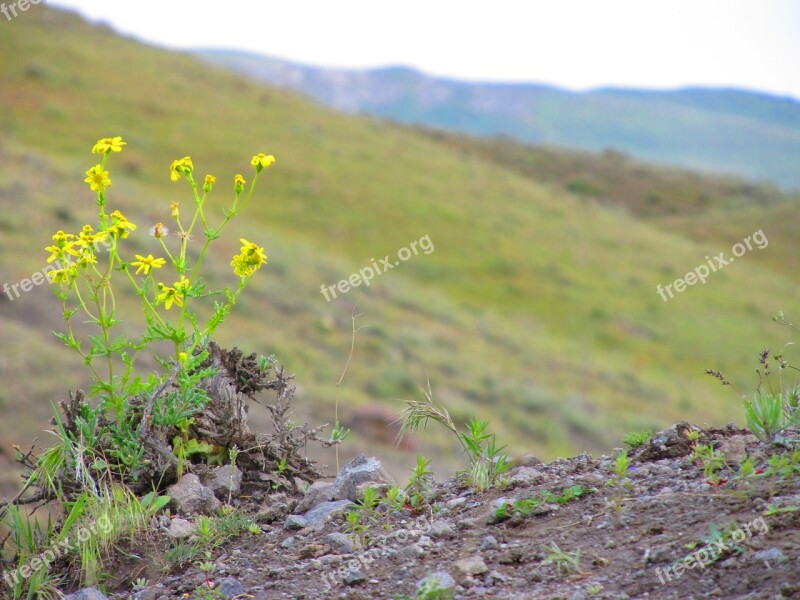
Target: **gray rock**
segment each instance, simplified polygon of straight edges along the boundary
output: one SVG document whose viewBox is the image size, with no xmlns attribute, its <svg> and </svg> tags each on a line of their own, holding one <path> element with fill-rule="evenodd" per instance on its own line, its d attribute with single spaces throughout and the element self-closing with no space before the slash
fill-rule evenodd
<svg viewBox="0 0 800 600">
<path fill-rule="evenodd" d="M 447 571 L 437 571 L 417 582 L 417 593 L 418 597 L 424 597 L 431 592 L 440 591 L 439 598 L 451 598 L 455 595 L 456 587 L 456 583 L 452 576 Z"/>
<path fill-rule="evenodd" d="M 478 575 L 489 572 L 489 570 L 482 557 L 477 556 L 470 557 L 458 560 L 455 564 L 456 568 L 462 573 L 466 575 Z"/>
<path fill-rule="evenodd" d="M 106 596 L 94 588 L 86 588 L 67 596 L 65 596 L 63 600 L 108 600 L 107 596 Z"/>
<path fill-rule="evenodd" d="M 769 549 L 761 550 L 755 553 L 753 557 L 756 561 L 778 562 L 777 563 L 787 562 L 788 557 L 778 548 L 771 548 Z"/>
<path fill-rule="evenodd" d="M 204 479 L 202 483 L 212 490 L 220 500 L 226 501 L 229 495 L 233 497 L 237 497 L 241 490 L 242 476 L 242 472 L 236 467 L 229 465 L 223 465 L 212 470 L 207 479 Z"/>
<path fill-rule="evenodd" d="M 175 484 L 168 488 L 167 493 L 171 499 L 171 504 L 176 511 L 183 514 L 193 514 L 197 513 L 211 515 L 215 514 L 222 505 L 216 497 L 212 490 L 202 485 L 198 477 L 193 474 L 186 474 Z"/>
<path fill-rule="evenodd" d="M 738 463 L 748 456 L 746 448 L 747 442 L 754 436 L 746 435 L 735 435 L 723 440 L 719 447 L 719 451 L 729 462 Z"/>
<path fill-rule="evenodd" d="M 344 577 L 343 580 L 347 585 L 355 585 L 359 583 L 363 582 L 367 579 L 359 570 L 349 570 Z"/>
<path fill-rule="evenodd" d="M 341 554 L 350 554 L 354 552 L 355 546 L 352 539 L 344 533 L 338 532 L 334 532 L 326 536 L 324 540 L 332 549 Z"/>
<path fill-rule="evenodd" d="M 480 550 L 495 549 L 499 546 L 497 539 L 494 536 L 488 535 L 481 541 L 480 547 L 482 549 Z"/>
<path fill-rule="evenodd" d="M 197 525 L 184 519 L 175 517 L 170 523 L 169 529 L 167 530 L 167 534 L 170 538 L 177 539 L 184 539 L 190 537 L 196 533 Z"/>
<path fill-rule="evenodd" d="M 325 523 L 334 517 L 342 514 L 353 504 L 348 500 L 341 500 L 330 502 L 324 502 L 316 506 L 304 515 L 289 515 L 286 520 L 286 527 L 290 529 L 301 529 L 308 527 L 315 529 L 320 529 L 324 527 Z"/>
<path fill-rule="evenodd" d="M 431 526 L 429 534 L 432 539 L 451 539 L 456 537 L 456 531 L 450 523 L 446 521 L 435 521 Z"/>
<path fill-rule="evenodd" d="M 360 492 L 366 487 L 386 488 L 395 485 L 395 481 L 382 467 L 379 461 L 374 458 L 367 458 L 361 454 L 343 467 L 333 484 L 333 497 L 342 500 L 355 500 L 359 499 Z"/>
<path fill-rule="evenodd" d="M 290 530 L 300 530 L 308 526 L 308 521 L 304 516 L 300 515 L 289 515 L 285 521 L 285 527 Z"/>
<path fill-rule="evenodd" d="M 233 578 L 226 578 L 221 581 L 217 591 L 229 600 L 245 593 L 245 588 L 239 581 Z"/>
<path fill-rule="evenodd" d="M 545 475 L 533 467 L 523 466 L 514 470 L 510 480 L 512 484 L 534 485 L 543 482 L 545 479 Z"/>
<path fill-rule="evenodd" d="M 280 547 L 284 549 L 290 549 L 294 548 L 297 544 L 298 540 L 295 536 L 290 536 L 281 542 Z"/>
<path fill-rule="evenodd" d="M 304 496 L 296 506 L 295 511 L 300 514 L 304 513 L 321 503 L 331 501 L 335 499 L 333 492 L 333 482 L 316 481 L 306 490 Z"/>
<path fill-rule="evenodd" d="M 467 503 L 467 499 L 463 497 L 459 497 L 448 501 L 446 504 L 446 508 L 453 510 L 462 506 Z"/>
</svg>

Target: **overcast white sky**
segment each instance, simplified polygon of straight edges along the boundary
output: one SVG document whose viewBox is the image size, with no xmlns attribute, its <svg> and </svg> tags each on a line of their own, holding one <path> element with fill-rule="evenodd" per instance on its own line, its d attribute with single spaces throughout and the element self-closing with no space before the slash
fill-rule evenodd
<svg viewBox="0 0 800 600">
<path fill-rule="evenodd" d="M 578 90 L 607 85 L 665 88 L 694 84 L 744 87 L 800 98 L 800 0 L 495 0 L 491 1 L 411 0 L 392 2 L 377 0 L 311 0 L 199 2 L 195 0 L 50 0 L 51 5 L 76 9 L 89 19 L 106 21 L 119 31 L 171 48 L 216 47 L 247 50 L 315 65 L 345 67 L 409 65 L 435 75 L 474 80 L 543 82 Z"/>
</svg>

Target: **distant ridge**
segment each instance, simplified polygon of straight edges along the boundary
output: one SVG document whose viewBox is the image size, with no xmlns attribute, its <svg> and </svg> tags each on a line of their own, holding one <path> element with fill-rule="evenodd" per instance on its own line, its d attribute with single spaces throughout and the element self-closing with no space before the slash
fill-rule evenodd
<svg viewBox="0 0 800 600">
<path fill-rule="evenodd" d="M 482 136 L 511 135 L 525 142 L 594 151 L 611 148 L 650 161 L 770 181 L 786 188 L 800 188 L 800 101 L 741 89 L 693 87 L 669 91 L 605 88 L 584 92 L 573 92 L 542 84 L 494 83 L 474 83 L 435 78 L 407 67 L 390 67 L 367 70 L 322 69 L 244 52 L 205 49 L 195 51 L 199 56 L 270 83 L 301 92 L 323 104 L 345 112 L 371 114 L 409 124 L 418 124 Z"/>
</svg>

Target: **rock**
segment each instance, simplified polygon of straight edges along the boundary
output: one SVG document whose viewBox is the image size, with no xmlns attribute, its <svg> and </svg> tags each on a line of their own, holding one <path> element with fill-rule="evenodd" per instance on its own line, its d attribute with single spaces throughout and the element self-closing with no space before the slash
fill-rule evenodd
<svg viewBox="0 0 800 600">
<path fill-rule="evenodd" d="M 374 458 L 367 458 L 361 454 L 343 467 L 333 484 L 333 497 L 340 500 L 358 500 L 360 493 L 365 487 L 387 488 L 396 484 L 394 480 L 382 467 L 379 461 Z"/>
<path fill-rule="evenodd" d="M 304 515 L 289 515 L 286 520 L 286 527 L 290 529 L 301 529 L 307 527 L 314 529 L 319 529 L 323 528 L 326 522 L 335 516 L 343 514 L 353 504 L 348 500 L 341 500 L 330 502 L 324 502 L 316 506 Z"/>
<path fill-rule="evenodd" d="M 767 562 L 773 562 L 782 563 L 790 559 L 778 548 L 769 548 L 771 549 L 760 550 L 754 554 L 753 559 L 760 562 L 766 561 Z"/>
<path fill-rule="evenodd" d="M 498 547 L 498 542 L 494 536 L 488 535 L 481 541 L 480 546 L 481 550 L 494 549 Z"/>
<path fill-rule="evenodd" d="M 451 598 L 455 595 L 456 587 L 456 583 L 452 576 L 446 571 L 437 571 L 417 582 L 417 598 L 423 598 L 428 597 L 437 591 L 440 592 L 437 598 Z"/>
<path fill-rule="evenodd" d="M 239 581 L 233 578 L 225 578 L 220 583 L 217 590 L 221 595 L 228 599 L 232 599 L 245 593 L 245 588 Z"/>
<path fill-rule="evenodd" d="M 290 511 L 287 497 L 285 493 L 270 495 L 263 508 L 255 515 L 254 520 L 258 523 L 272 523 L 285 518 Z"/>
<path fill-rule="evenodd" d="M 167 535 L 171 538 L 176 539 L 183 539 L 188 538 L 195 534 L 197 528 L 195 523 L 180 518 L 175 518 L 171 520 L 169 528 L 167 531 Z"/>
<path fill-rule="evenodd" d="M 171 504 L 176 511 L 183 514 L 203 514 L 212 515 L 218 511 L 221 505 L 212 490 L 202 485 L 198 477 L 193 474 L 185 474 L 178 482 L 168 488 L 167 494 L 171 499 Z"/>
<path fill-rule="evenodd" d="M 79 591 L 64 597 L 63 600 L 108 600 L 107 596 L 106 596 L 94 588 L 86 588 Z"/>
<path fill-rule="evenodd" d="M 466 575 L 478 575 L 489 572 L 489 570 L 482 557 L 478 556 L 473 556 L 456 561 L 455 566 L 460 572 Z"/>
<path fill-rule="evenodd" d="M 450 523 L 446 521 L 435 521 L 432 525 L 429 532 L 430 537 L 434 539 L 452 539 L 456 537 L 456 531 Z"/>
<path fill-rule="evenodd" d="M 355 585 L 362 582 L 366 580 L 366 577 L 362 574 L 360 570 L 350 570 L 344 575 L 343 581 L 348 585 Z"/>
<path fill-rule="evenodd" d="M 227 501 L 228 497 L 237 497 L 241 490 L 242 477 L 242 473 L 237 467 L 229 465 L 225 465 L 213 469 L 207 478 L 204 479 L 202 483 L 213 491 L 218 498 L 223 501 Z"/>
<path fill-rule="evenodd" d="M 298 541 L 295 536 L 290 536 L 281 542 L 280 547 L 284 549 L 292 549 L 297 545 Z"/>
<path fill-rule="evenodd" d="M 458 508 L 466 504 L 467 500 L 465 497 L 459 497 L 448 501 L 446 504 L 446 507 L 451 510 Z"/>
<path fill-rule="evenodd" d="M 355 546 L 352 539 L 344 533 L 339 532 L 335 532 L 326 536 L 324 540 L 332 549 L 341 554 L 350 554 L 354 552 Z"/>
<path fill-rule="evenodd" d="M 308 521 L 304 516 L 300 515 L 289 515 L 285 521 L 285 527 L 290 530 L 297 531 L 295 530 L 300 530 L 308 526 Z"/>
<path fill-rule="evenodd" d="M 306 512 L 320 503 L 331 501 L 335 499 L 333 492 L 333 482 L 316 481 L 306 490 L 303 497 L 295 508 L 295 512 L 301 514 Z"/>
<path fill-rule="evenodd" d="M 747 449 L 746 451 L 747 438 L 752 437 L 753 436 L 736 435 L 723 440 L 719 447 L 719 452 L 725 457 L 728 462 L 737 464 L 747 457 Z"/>
<path fill-rule="evenodd" d="M 545 479 L 545 475 L 533 467 L 523 466 L 513 470 L 510 480 L 512 484 L 534 485 L 543 482 Z"/>
<path fill-rule="evenodd" d="M 520 457 L 512 459 L 511 464 L 511 468 L 522 467 L 534 467 L 543 464 L 542 460 L 535 456 L 531 454 L 527 454 Z"/>
</svg>

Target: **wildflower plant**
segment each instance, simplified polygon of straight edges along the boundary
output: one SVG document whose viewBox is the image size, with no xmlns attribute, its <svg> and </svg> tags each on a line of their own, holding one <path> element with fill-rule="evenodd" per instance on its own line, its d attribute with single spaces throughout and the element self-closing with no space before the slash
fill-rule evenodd
<svg viewBox="0 0 800 600">
<path fill-rule="evenodd" d="M 100 139 L 91 150 L 100 160 L 86 171 L 85 181 L 94 194 L 98 211 L 96 224 L 87 224 L 77 233 L 56 232 L 52 237 L 48 261 L 58 267 L 50 271 L 51 287 L 60 300 L 66 331 L 55 334 L 64 344 L 79 354 L 92 375 L 89 397 L 97 400 L 94 414 L 81 415 L 86 422 L 105 423 L 118 451 L 107 466 L 118 472 L 135 473 L 139 444 L 137 428 L 149 426 L 146 419 L 159 420 L 158 424 L 176 427 L 179 432 L 203 406 L 206 399 L 196 383 L 210 373 L 200 368 L 207 355 L 204 349 L 256 272 L 268 261 L 263 246 L 241 238 L 241 249 L 230 262 L 237 284 L 221 290 L 209 290 L 201 274 L 211 244 L 220 238 L 227 226 L 250 202 L 259 174 L 276 161 L 272 155 L 256 154 L 251 162 L 255 172 L 249 185 L 240 173 L 234 177 L 231 203 L 217 224 L 206 213 L 206 200 L 216 186 L 217 178 L 208 174 L 198 183 L 190 155 L 173 161 L 169 171 L 171 181 L 188 183 L 190 211 L 182 212 L 179 201 L 170 203 L 171 228 L 159 222 L 149 229 L 154 242 L 145 255 L 127 252 L 126 241 L 142 231 L 119 210 L 112 210 L 108 194 L 113 182 L 108 163 L 127 146 L 121 137 Z M 130 320 L 119 314 L 117 301 L 122 287 L 128 287 L 138 296 L 144 316 L 144 331 L 133 337 L 119 332 L 121 324 Z M 171 349 L 171 356 L 156 358 L 169 372 L 144 379 L 135 370 L 137 358 L 166 342 Z M 132 404 L 132 399 L 150 397 L 172 375 L 180 390 L 166 402 L 145 412 L 145 420 Z M 202 322 L 198 309 L 206 298 L 214 298 L 209 318 Z M 96 331 L 82 338 L 77 322 L 85 322 Z"/>
</svg>

